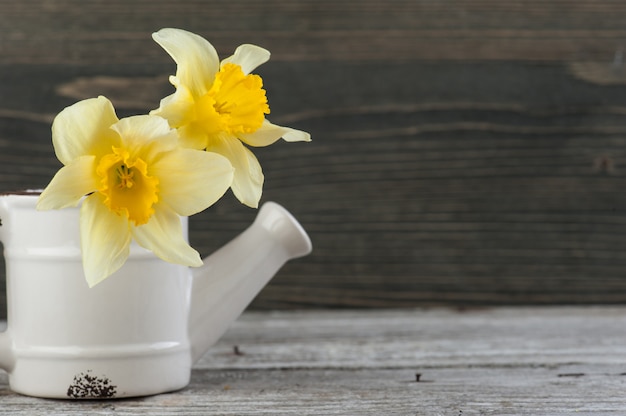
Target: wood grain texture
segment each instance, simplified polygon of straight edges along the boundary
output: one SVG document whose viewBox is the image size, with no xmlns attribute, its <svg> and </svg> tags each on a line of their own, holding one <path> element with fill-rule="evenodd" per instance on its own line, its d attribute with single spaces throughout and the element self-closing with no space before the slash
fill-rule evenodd
<svg viewBox="0 0 626 416">
<path fill-rule="evenodd" d="M 45 186 L 58 167 L 50 142 L 50 123 L 56 113 L 77 100 L 101 94 L 111 97 L 121 116 L 147 112 L 172 90 L 166 79 L 176 69 L 168 57 L 150 38 L 150 33 L 167 25 L 199 32 L 213 42 L 221 56 L 227 56 L 240 43 L 258 43 L 273 52 L 270 62 L 260 67 L 272 110 L 270 120 L 312 132 L 313 143 L 281 143 L 255 151 L 267 175 L 263 200 L 275 200 L 290 209 L 312 235 L 314 254 L 287 265 L 254 303 L 255 308 L 363 307 L 471 304 L 625 303 L 626 195 L 626 72 L 623 62 L 626 34 L 623 24 L 626 2 L 606 0 L 495 1 L 287 1 L 120 1 L 0 1 L 0 191 Z M 191 242 L 205 255 L 244 229 L 256 215 L 229 196 L 191 221 Z"/>
<path fill-rule="evenodd" d="M 178 392 L 137 399 L 77 402 L 43 400 L 20 396 L 8 390 L 6 374 L 0 374 L 0 414 L 13 415 L 217 415 L 398 415 L 406 416 L 543 415 L 621 415 L 626 407 L 623 391 L 626 385 L 626 310 L 622 307 L 571 307 L 567 308 L 504 308 L 457 311 L 448 309 L 309 312 L 257 312 L 244 314 L 214 348 L 194 367 L 190 386 Z"/>
</svg>

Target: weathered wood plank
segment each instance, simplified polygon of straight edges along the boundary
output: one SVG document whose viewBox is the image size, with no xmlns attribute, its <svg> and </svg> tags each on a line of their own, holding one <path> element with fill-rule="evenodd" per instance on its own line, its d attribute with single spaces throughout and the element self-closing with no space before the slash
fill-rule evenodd
<svg viewBox="0 0 626 416">
<path fill-rule="evenodd" d="M 296 2 L 240 0 L 235 2 L 193 0 L 176 2 L 175 6 L 162 2 L 93 1 L 86 5 L 78 0 L 13 2 L 2 0 L 0 5 L 4 35 L 1 39 L 2 61 L 32 64 L 124 64 L 142 62 L 164 62 L 159 49 L 145 47 L 145 37 L 161 26 L 192 27 L 211 37 L 222 51 L 251 40 L 271 46 L 277 59 L 293 61 L 364 60 L 480 60 L 603 61 L 612 57 L 623 42 L 625 32 L 621 19 L 626 10 L 622 2 L 568 0 L 509 2 L 503 4 L 496 0 L 469 2 L 460 0 L 428 1 L 395 0 L 391 3 L 378 3 L 374 1 L 345 2 L 300 0 Z"/>
<path fill-rule="evenodd" d="M 415 372 L 410 370 L 310 370 L 306 372 L 285 370 L 254 371 L 236 370 L 215 372 L 211 371 L 196 371 L 188 388 L 180 392 L 141 399 L 82 403 L 41 400 L 0 393 L 0 414 L 17 416 L 26 415 L 160 415 L 294 415 L 390 415 L 415 416 L 448 415 L 452 416 L 479 415 L 546 415 L 565 414 L 588 415 L 621 415 L 626 404 L 623 398 L 624 381 L 622 376 L 611 371 L 610 367 L 574 366 L 562 369 L 571 373 L 560 373 L 544 368 L 524 368 L 515 370 L 516 378 L 510 377 L 511 370 L 492 368 L 469 372 L 452 368 L 433 370 L 423 373 L 423 382 L 415 383 Z"/>
<path fill-rule="evenodd" d="M 0 374 L 0 414 L 23 415 L 63 414 L 166 415 L 258 415 L 262 414 L 345 415 L 511 415 L 564 414 L 603 415 L 622 414 L 626 404 L 623 392 L 626 382 L 626 355 L 625 308 L 572 308 L 506 308 L 458 311 L 437 309 L 429 310 L 251 313 L 244 314 L 224 337 L 202 360 L 193 371 L 191 385 L 182 391 L 145 398 L 113 401 L 69 402 L 34 399 L 17 395 L 7 390 L 5 374 Z"/>
<path fill-rule="evenodd" d="M 574 363 L 593 364 L 615 364 L 626 370 L 626 362 L 622 363 L 626 353 L 626 310 L 622 307 L 603 307 L 561 308 L 507 308 L 464 310 L 437 309 L 388 311 L 302 312 L 246 313 L 211 351 L 197 364 L 197 368 L 210 369 L 326 368 L 346 369 L 389 368 L 430 368 L 464 366 L 557 367 Z M 242 354 L 233 354 L 234 344 Z"/>
</svg>

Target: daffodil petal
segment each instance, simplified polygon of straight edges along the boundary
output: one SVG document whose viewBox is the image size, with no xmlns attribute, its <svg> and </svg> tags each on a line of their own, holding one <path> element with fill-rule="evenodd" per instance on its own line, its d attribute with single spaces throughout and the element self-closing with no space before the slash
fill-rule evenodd
<svg viewBox="0 0 626 416">
<path fill-rule="evenodd" d="M 187 86 L 193 95 L 197 97 L 203 96 L 208 90 L 212 84 L 216 74 L 219 69 L 219 58 L 215 49 L 207 40 L 196 34 L 179 29 L 165 28 L 160 30 L 152 35 L 153 39 L 170 55 L 177 64 L 177 69 L 176 76 L 183 85 Z"/>
<path fill-rule="evenodd" d="M 164 203 L 172 208 L 178 215 L 188 216 L 200 212 L 215 203 L 230 188 L 233 178 L 233 168 L 228 159 L 218 154 L 203 151 L 186 149 L 181 150 L 164 155 L 152 167 L 153 174 L 159 178 L 160 195 Z"/>
<path fill-rule="evenodd" d="M 89 287 L 93 287 L 119 269 L 124 263 L 128 257 L 131 237 L 128 221 L 125 217 L 111 212 L 103 203 L 101 194 L 95 193 L 85 199 L 81 208 L 80 219 L 81 246 L 85 276 Z"/>
<path fill-rule="evenodd" d="M 196 124 L 192 123 L 184 126 L 178 129 L 180 143 L 182 147 L 191 149 L 202 150 L 206 148 L 208 144 L 208 136 L 206 132 Z"/>
<path fill-rule="evenodd" d="M 37 209 L 41 210 L 66 208 L 72 206 L 77 206 L 81 198 L 97 189 L 98 184 L 98 180 L 95 174 L 95 156 L 90 155 L 88 156 L 83 156 L 73 160 L 58 171 L 40 196 L 37 203 Z"/>
<path fill-rule="evenodd" d="M 106 97 L 99 97 L 80 101 L 62 110 L 53 121 L 52 130 L 52 139 L 57 158 L 65 165 L 69 164 L 72 160 L 87 154 L 99 155 L 111 150 L 111 145 L 117 143 L 118 139 L 115 134 L 109 127 L 118 121 L 115 111 L 111 103 Z"/>
<path fill-rule="evenodd" d="M 178 134 L 171 128 L 166 120 L 160 117 L 152 115 L 139 115 L 125 118 L 114 124 L 111 128 L 124 138 L 124 146 L 131 154 L 136 155 L 141 154 L 143 158 L 149 161 L 154 158 L 159 153 L 174 150 L 178 144 Z"/>
<path fill-rule="evenodd" d="M 236 49 L 233 55 L 223 60 L 220 64 L 231 63 L 240 65 L 244 74 L 248 75 L 255 69 L 262 64 L 268 61 L 270 57 L 270 52 L 263 48 L 255 45 L 247 44 L 243 44 Z"/>
<path fill-rule="evenodd" d="M 248 206 L 256 209 L 262 194 L 262 188 L 264 180 L 264 176 L 260 164 L 254 155 L 237 138 L 226 138 L 213 141 L 206 151 L 218 153 L 228 158 L 235 169 L 231 189 L 239 201 Z"/>
<path fill-rule="evenodd" d="M 311 141 L 311 137 L 310 133 L 303 131 L 286 127 L 282 127 L 288 130 L 282 137 L 285 141 L 289 142 L 293 142 L 302 141 L 309 142 Z"/>
<path fill-rule="evenodd" d="M 258 130 L 252 133 L 240 133 L 238 136 L 242 141 L 251 146 L 258 147 L 266 146 L 272 144 L 282 137 L 285 141 L 311 141 L 310 134 L 305 132 L 293 129 L 288 127 L 284 127 L 273 124 L 266 119 Z"/>
<path fill-rule="evenodd" d="M 184 237 L 180 218 L 173 210 L 165 205 L 159 204 L 149 222 L 140 226 L 132 226 L 132 233 L 138 244 L 145 248 L 150 250 L 157 256 L 166 261 L 173 263 L 197 267 L 203 264 L 198 252 L 190 246 Z"/>
<path fill-rule="evenodd" d="M 165 118 L 173 128 L 177 128 L 186 124 L 194 120 L 195 112 L 195 101 L 189 89 L 184 85 L 175 76 L 170 77 L 171 82 L 176 88 L 176 92 L 162 99 L 159 108 L 151 111 L 149 115 L 155 115 Z"/>
</svg>

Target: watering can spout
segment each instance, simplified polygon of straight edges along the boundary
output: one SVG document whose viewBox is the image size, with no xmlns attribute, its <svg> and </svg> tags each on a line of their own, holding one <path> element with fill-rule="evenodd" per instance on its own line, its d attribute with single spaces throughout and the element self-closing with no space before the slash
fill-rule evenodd
<svg viewBox="0 0 626 416">
<path fill-rule="evenodd" d="M 196 362 L 221 336 L 287 260 L 308 255 L 312 249 L 311 241 L 302 227 L 292 215 L 277 203 L 267 202 L 261 208 L 253 224 L 233 240 L 205 259 L 202 267 L 193 270 L 193 280 L 188 328 L 191 347 L 192 362 Z"/>
</svg>

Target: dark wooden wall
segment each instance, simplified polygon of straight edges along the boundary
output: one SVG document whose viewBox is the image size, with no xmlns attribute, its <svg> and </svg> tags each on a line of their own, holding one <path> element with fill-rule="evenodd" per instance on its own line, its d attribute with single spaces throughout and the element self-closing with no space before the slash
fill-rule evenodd
<svg viewBox="0 0 626 416">
<path fill-rule="evenodd" d="M 222 1 L 102 0 L 0 0 L 0 191 L 45 186 L 60 165 L 53 156 L 49 126 L 55 114 L 77 100 L 102 94 L 112 99 L 121 116 L 143 113 L 158 106 L 159 99 L 172 91 L 166 77 L 176 69 L 167 54 L 150 39 L 150 33 L 166 26 L 189 29 L 208 38 L 225 58 L 240 43 L 257 43 L 273 52 L 270 62 L 260 67 L 272 109 L 270 120 L 312 132 L 313 143 L 280 143 L 256 152 L 267 175 L 263 200 L 276 200 L 292 211 L 310 233 L 315 249 L 311 256 L 288 264 L 254 302 L 256 308 L 329 307 L 401 307 L 438 304 L 469 305 L 560 303 L 613 303 L 626 301 L 626 122 L 626 2 L 621 0 L 361 0 L 226 0 Z M 205 255 L 244 229 L 256 214 L 229 195 L 208 211 L 192 218 L 191 241 Z"/>
</svg>

